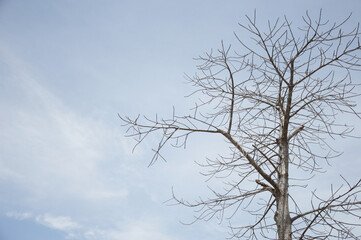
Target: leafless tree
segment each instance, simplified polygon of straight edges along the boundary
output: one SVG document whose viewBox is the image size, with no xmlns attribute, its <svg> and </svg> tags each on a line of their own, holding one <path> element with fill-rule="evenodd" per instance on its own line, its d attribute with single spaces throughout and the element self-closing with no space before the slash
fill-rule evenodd
<svg viewBox="0 0 361 240">
<path fill-rule="evenodd" d="M 231 238 L 260 239 L 359 239 L 360 231 L 354 229 L 360 227 L 361 202 L 358 198 L 361 190 L 361 179 L 352 184 L 342 177 L 345 184 L 338 187 L 331 186 L 329 196 L 319 195 L 317 191 L 309 191 L 310 196 L 309 209 L 304 210 L 306 196 L 300 199 L 290 193 L 298 180 L 290 178 L 290 169 L 299 176 L 306 173 L 318 174 L 323 172 L 324 162 L 340 155 L 329 143 L 330 138 L 345 137 L 356 137 L 351 134 L 353 127 L 344 122 L 346 115 L 361 117 L 355 108 L 355 97 L 360 96 L 356 91 L 359 85 L 350 79 L 353 72 L 361 70 L 360 57 L 359 26 L 345 31 L 349 17 L 339 23 L 324 21 L 321 13 L 314 19 L 307 12 L 303 18 L 303 27 L 295 27 L 286 17 L 268 24 L 264 31 L 259 28 L 255 17 L 247 17 L 247 23 L 239 26 L 251 36 L 251 44 L 235 34 L 239 46 L 233 51 L 234 47 L 222 45 L 218 51 L 212 51 L 198 58 L 197 75 L 187 77 L 196 90 L 192 93 L 199 99 L 190 115 L 180 116 L 174 113 L 169 119 L 141 117 L 133 118 L 119 116 L 128 130 L 128 136 L 133 137 L 140 143 L 149 135 L 158 132 L 161 138 L 155 149 L 151 164 L 161 157 L 162 149 L 169 144 L 176 147 L 184 147 L 191 134 L 216 134 L 222 136 L 229 146 L 229 154 L 215 159 L 208 159 L 202 164 L 205 176 L 226 178 L 224 191 L 211 191 L 212 197 L 191 202 L 180 199 L 173 194 L 173 201 L 179 204 L 194 208 L 198 214 L 197 219 L 208 220 L 216 216 L 235 220 L 241 211 L 245 211 L 254 217 L 254 224 L 247 226 L 237 226 L 230 224 Z M 299 185 L 307 185 L 305 177 Z"/>
</svg>

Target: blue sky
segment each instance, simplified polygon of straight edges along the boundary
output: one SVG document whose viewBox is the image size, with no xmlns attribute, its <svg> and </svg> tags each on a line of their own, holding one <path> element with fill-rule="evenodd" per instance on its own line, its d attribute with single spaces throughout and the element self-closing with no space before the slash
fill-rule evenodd
<svg viewBox="0 0 361 240">
<path fill-rule="evenodd" d="M 237 23 L 245 20 L 244 14 L 252 15 L 255 8 L 260 22 L 286 15 L 297 22 L 307 9 L 314 15 L 323 7 L 324 17 L 336 21 L 354 11 L 350 26 L 360 21 L 361 0 L 338 1 L 334 0 L 276 1 L 234 1 L 193 1 L 157 0 L 153 1 L 37 0 L 28 1 L 12 0 L 0 0 L 0 107 L 1 111 L 0 134 L 0 240 L 26 240 L 64 239 L 89 240 L 95 239 L 110 240 L 132 239 L 137 240 L 224 239 L 227 235 L 226 224 L 218 225 L 216 221 L 200 222 L 190 226 L 181 225 L 178 220 L 192 220 L 192 210 L 176 207 L 169 207 L 162 203 L 170 198 L 172 185 L 183 198 L 194 199 L 199 195 L 207 192 L 206 185 L 194 161 L 216 153 L 221 148 L 217 139 L 208 139 L 208 144 L 196 144 L 205 140 L 197 137 L 186 151 L 168 150 L 168 163 L 159 162 L 151 168 L 147 168 L 151 155 L 151 146 L 156 143 L 151 137 L 132 154 L 132 140 L 125 138 L 116 113 L 134 116 L 138 113 L 151 114 L 168 114 L 174 105 L 183 112 L 191 105 L 182 97 L 191 91 L 190 86 L 184 84 L 184 73 L 192 73 L 196 70 L 193 58 L 213 48 L 219 47 L 222 39 L 228 44 L 235 41 L 233 31 L 239 31 Z M 351 165 L 335 163 L 337 169 L 355 179 L 359 177 L 359 170 L 351 166 L 359 166 L 359 144 L 354 140 L 341 143 L 341 147 L 346 153 L 342 158 L 349 160 Z M 337 175 L 338 171 L 330 169 L 330 179 Z"/>
</svg>

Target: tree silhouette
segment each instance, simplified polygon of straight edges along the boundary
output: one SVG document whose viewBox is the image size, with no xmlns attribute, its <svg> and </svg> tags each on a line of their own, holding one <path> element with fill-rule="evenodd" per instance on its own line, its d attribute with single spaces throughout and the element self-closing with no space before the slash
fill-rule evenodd
<svg viewBox="0 0 361 240">
<path fill-rule="evenodd" d="M 249 33 L 252 43 L 247 43 L 235 34 L 239 44 L 236 49 L 222 44 L 218 51 L 212 51 L 198 58 L 197 74 L 187 78 L 195 89 L 193 93 L 199 100 L 189 115 L 179 116 L 174 113 L 169 119 L 141 117 L 134 118 L 119 116 L 128 130 L 128 136 L 133 137 L 140 143 L 151 134 L 159 132 L 161 137 L 155 149 L 150 165 L 162 157 L 161 150 L 169 144 L 175 147 L 184 147 L 189 136 L 195 134 L 217 134 L 223 136 L 229 146 L 229 154 L 213 159 L 208 159 L 201 165 L 205 168 L 204 175 L 211 177 L 221 177 L 225 179 L 225 187 L 222 192 L 212 191 L 213 197 L 192 202 L 182 200 L 173 195 L 173 201 L 179 204 L 194 208 L 198 214 L 196 219 L 209 220 L 216 216 L 229 219 L 236 218 L 240 211 L 247 211 L 254 219 L 254 224 L 246 226 L 235 226 L 230 224 L 231 237 L 235 238 L 258 239 L 259 237 L 273 239 L 359 239 L 353 228 L 360 227 L 361 201 L 357 199 L 360 192 L 361 180 L 352 184 L 343 178 L 345 184 L 337 188 L 332 187 L 328 197 L 321 196 L 315 191 L 308 191 L 312 199 L 307 210 L 301 210 L 304 200 L 292 196 L 290 189 L 300 184 L 305 185 L 309 179 L 291 180 L 290 172 L 305 175 L 322 173 L 322 162 L 341 155 L 329 145 L 330 138 L 345 137 L 352 137 L 353 127 L 345 122 L 344 115 L 353 115 L 360 118 L 360 114 L 356 111 L 354 99 L 359 95 L 356 90 L 359 85 L 351 80 L 352 72 L 361 70 L 360 57 L 359 26 L 347 31 L 343 31 L 350 17 L 339 23 L 324 22 L 321 11 L 318 17 L 312 19 L 307 12 L 303 18 L 303 27 L 295 27 L 286 17 L 273 23 L 269 22 L 266 30 L 261 30 L 256 23 L 256 17 L 251 18 L 247 16 L 247 23 L 239 25 Z"/>
</svg>

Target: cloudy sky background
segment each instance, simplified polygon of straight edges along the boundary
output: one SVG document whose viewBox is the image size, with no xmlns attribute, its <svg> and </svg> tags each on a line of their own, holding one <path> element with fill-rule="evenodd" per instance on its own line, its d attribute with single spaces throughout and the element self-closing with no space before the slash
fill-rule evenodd
<svg viewBox="0 0 361 240">
<path fill-rule="evenodd" d="M 297 23 L 307 9 L 315 16 L 322 7 L 326 19 L 338 20 L 355 11 L 349 25 L 354 26 L 360 19 L 361 0 L 251 1 L 236 0 L 218 1 L 189 1 L 157 0 L 153 1 L 37 0 L 28 1 L 14 0 L 0 0 L 0 190 L 0 240 L 26 240 L 64 239 L 89 240 L 95 239 L 112 240 L 130 239 L 135 240 L 223 239 L 228 235 L 224 224 L 219 226 L 216 221 L 200 222 L 190 226 L 181 225 L 178 220 L 187 221 L 192 219 L 193 211 L 179 207 L 170 207 L 162 203 L 170 198 L 172 185 L 180 196 L 191 200 L 207 192 L 206 185 L 194 161 L 216 153 L 221 148 L 222 142 L 215 138 L 194 138 L 187 150 L 167 150 L 168 163 L 159 162 L 151 168 L 147 168 L 156 139 L 150 138 L 132 154 L 133 140 L 125 138 L 117 114 L 134 116 L 138 113 L 149 114 L 170 114 L 173 106 L 184 112 L 192 103 L 182 97 L 192 91 L 184 82 L 184 73 L 192 74 L 195 70 L 193 58 L 220 45 L 221 40 L 230 43 L 236 42 L 232 32 L 240 30 L 236 23 L 245 21 L 244 14 L 252 15 L 255 8 L 260 22 L 286 15 Z M 340 172 L 355 180 L 359 177 L 359 140 L 349 140 L 338 143 L 340 150 L 346 153 L 329 170 L 324 183 L 337 177 Z M 361 123 L 355 122 L 359 132 Z"/>
</svg>

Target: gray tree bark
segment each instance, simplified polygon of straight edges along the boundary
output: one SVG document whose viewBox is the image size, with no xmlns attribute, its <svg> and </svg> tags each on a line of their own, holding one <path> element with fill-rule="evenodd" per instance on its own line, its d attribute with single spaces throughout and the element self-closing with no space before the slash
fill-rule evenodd
<svg viewBox="0 0 361 240">
<path fill-rule="evenodd" d="M 289 167 L 288 160 L 289 162 L 288 144 L 286 140 L 282 139 L 280 141 L 280 159 L 278 183 L 279 189 L 276 195 L 276 212 L 274 217 L 277 225 L 278 238 L 285 240 L 292 240 L 292 231 L 291 227 L 292 227 L 290 214 L 289 210 L 288 193 L 288 177 Z"/>
</svg>

